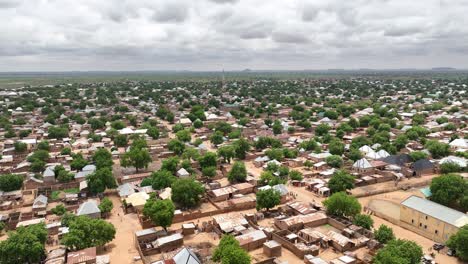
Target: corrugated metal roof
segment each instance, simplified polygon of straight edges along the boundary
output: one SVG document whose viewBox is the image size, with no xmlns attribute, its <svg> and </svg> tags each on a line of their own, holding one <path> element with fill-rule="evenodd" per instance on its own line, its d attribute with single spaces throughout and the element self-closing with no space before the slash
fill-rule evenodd
<svg viewBox="0 0 468 264">
<path fill-rule="evenodd" d="M 461 227 L 466 224 L 468 224 L 468 216 L 463 213 L 447 207 L 439 204 L 413 195 L 408 198 L 400 204 L 418 211 L 422 213 L 450 224 L 457 227 Z"/>
</svg>

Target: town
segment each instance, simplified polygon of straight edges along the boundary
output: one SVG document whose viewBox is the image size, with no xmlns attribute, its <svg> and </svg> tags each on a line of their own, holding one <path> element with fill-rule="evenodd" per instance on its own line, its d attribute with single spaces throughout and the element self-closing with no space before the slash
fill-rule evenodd
<svg viewBox="0 0 468 264">
<path fill-rule="evenodd" d="M 401 78 L 386 74 L 358 76 L 328 76 L 311 78 L 225 77 L 224 74 L 201 80 L 137 80 L 119 80 L 12 86 L 1 89 L 0 143 L 0 263 L 92 264 L 97 263 L 190 264 L 213 263 L 231 264 L 306 263 L 312 264 L 405 263 L 466 263 L 468 257 L 468 178 L 467 78 L 442 78 L 429 75 Z"/>
</svg>

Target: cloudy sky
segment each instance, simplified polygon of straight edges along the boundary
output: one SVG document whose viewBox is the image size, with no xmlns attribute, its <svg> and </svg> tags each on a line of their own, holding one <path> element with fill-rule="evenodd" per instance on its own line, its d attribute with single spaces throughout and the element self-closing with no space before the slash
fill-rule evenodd
<svg viewBox="0 0 468 264">
<path fill-rule="evenodd" d="M 103 0 L 0 0 L 0 71 L 135 70 L 198 70 L 287 69 L 368 68 L 426 68 L 446 66 L 468 69 L 468 0 L 307 0 Z"/>
</svg>

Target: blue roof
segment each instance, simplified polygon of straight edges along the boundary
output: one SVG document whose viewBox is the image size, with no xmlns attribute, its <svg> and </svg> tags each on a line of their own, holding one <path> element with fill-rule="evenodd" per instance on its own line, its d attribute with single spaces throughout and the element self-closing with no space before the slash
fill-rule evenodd
<svg viewBox="0 0 468 264">
<path fill-rule="evenodd" d="M 424 187 L 426 188 L 421 188 L 420 190 L 426 198 L 432 196 L 432 194 L 430 188 L 431 187 Z"/>
</svg>

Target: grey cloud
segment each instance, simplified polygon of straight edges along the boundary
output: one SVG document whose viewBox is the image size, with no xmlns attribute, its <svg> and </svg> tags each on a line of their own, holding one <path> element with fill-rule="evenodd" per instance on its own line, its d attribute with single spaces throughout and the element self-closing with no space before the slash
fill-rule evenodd
<svg viewBox="0 0 468 264">
<path fill-rule="evenodd" d="M 363 68 L 378 67 L 385 68 L 407 63 L 399 67 L 427 67 L 441 63 L 455 67 L 468 68 L 467 36 L 468 6 L 464 0 L 439 1 L 435 0 L 418 1 L 396 0 L 357 0 L 344 2 L 340 0 L 299 0 L 295 1 L 267 0 L 118 0 L 78 1 L 70 0 L 40 1 L 0 0 L 0 66 L 0 70 L 82 70 L 103 69 L 107 70 L 144 69 L 194 69 L 207 70 L 226 65 L 226 69 L 290 67 L 296 69 L 359 67 Z M 63 13 L 65 7 L 75 12 Z M 401 58 L 412 58 L 406 61 Z"/>
<path fill-rule="evenodd" d="M 270 35 L 266 34 L 268 33 L 263 31 L 257 31 L 254 30 L 250 31 L 243 32 L 240 34 L 240 38 L 243 39 L 261 39 L 266 38 Z"/>
<path fill-rule="evenodd" d="M 212 2 L 220 4 L 231 3 L 235 3 L 239 1 L 240 0 L 209 0 Z"/>
<path fill-rule="evenodd" d="M 3 8 L 13 8 L 21 4 L 22 1 L 20 0 L 0 0 L 0 9 Z"/>
<path fill-rule="evenodd" d="M 167 23 L 165 22 L 174 23 L 179 23 L 185 21 L 189 13 L 188 11 L 188 7 L 187 6 L 171 3 L 159 7 L 154 11 L 154 15 L 152 17 L 154 21 L 158 22 Z"/>
<path fill-rule="evenodd" d="M 273 40 L 280 43 L 295 43 L 299 44 L 306 43 L 309 41 L 307 37 L 300 34 L 287 32 L 276 32 L 274 33 L 273 34 Z"/>
<path fill-rule="evenodd" d="M 394 37 L 398 37 L 410 35 L 419 33 L 423 31 L 423 29 L 416 27 L 392 27 L 390 28 L 385 30 L 384 33 L 385 36 Z"/>
</svg>

